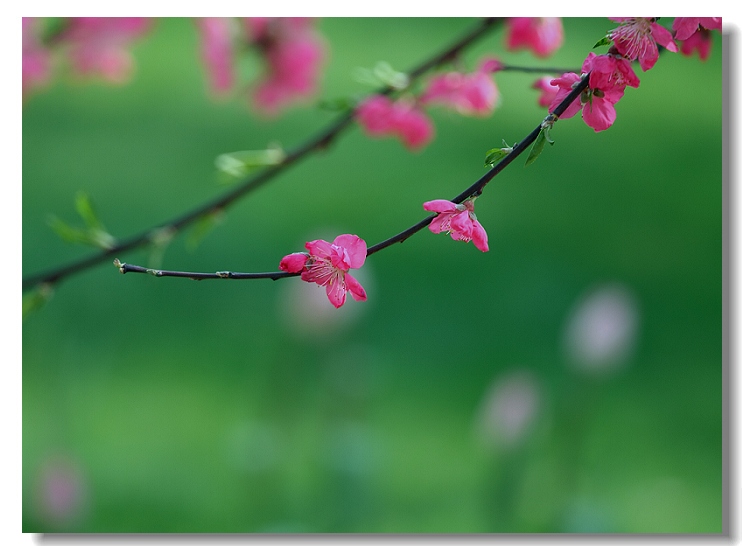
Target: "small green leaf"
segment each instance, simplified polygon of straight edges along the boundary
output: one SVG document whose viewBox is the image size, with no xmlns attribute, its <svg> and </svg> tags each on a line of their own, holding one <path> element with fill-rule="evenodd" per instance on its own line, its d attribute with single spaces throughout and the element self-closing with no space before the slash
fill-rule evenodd
<svg viewBox="0 0 742 546">
<path fill-rule="evenodd" d="M 612 42 L 610 36 L 606 35 L 597 42 L 593 47 L 593 49 L 603 46 L 610 45 Z"/>
<path fill-rule="evenodd" d="M 215 159 L 215 165 L 218 170 L 232 178 L 225 179 L 224 183 L 230 183 L 251 173 L 264 167 L 280 164 L 285 157 L 285 152 L 279 147 L 273 147 L 263 150 L 248 150 L 222 154 Z"/>
<path fill-rule="evenodd" d="M 48 224 L 57 234 L 60 238 L 68 242 L 83 244 L 92 244 L 90 236 L 87 230 L 73 227 L 69 225 L 62 220 L 55 216 L 50 216 L 48 220 Z"/>
<path fill-rule="evenodd" d="M 321 109 L 334 112 L 342 112 L 351 110 L 356 107 L 357 101 L 355 98 L 347 97 L 342 97 L 334 99 L 323 99 L 318 103 L 318 107 Z"/>
<path fill-rule="evenodd" d="M 493 166 L 502 159 L 508 155 L 512 150 L 512 148 L 494 148 L 487 151 L 485 159 L 485 166 Z"/>
<path fill-rule="evenodd" d="M 537 159 L 543 150 L 546 142 L 547 142 L 544 129 L 542 128 L 533 145 L 526 161 L 525 166 L 527 166 Z"/>
<path fill-rule="evenodd" d="M 552 128 L 554 126 L 550 124 L 546 124 L 542 129 L 543 134 L 544 132 L 544 137 L 549 144 L 552 145 L 554 144 L 554 140 L 550 137 L 550 131 Z"/>
<path fill-rule="evenodd" d="M 353 77 L 357 82 L 377 87 L 381 85 L 385 85 L 397 89 L 404 89 L 409 85 L 410 81 L 407 74 L 394 70 L 388 62 L 380 61 L 371 69 L 360 67 L 355 68 L 353 72 Z"/>
<path fill-rule="evenodd" d="M 78 213 L 83 220 L 86 226 L 91 229 L 95 229 L 105 231 L 105 229 L 96 214 L 90 197 L 84 192 L 81 191 L 77 193 L 75 201 L 75 206 Z"/>
<path fill-rule="evenodd" d="M 25 320 L 33 312 L 41 308 L 51 297 L 53 293 L 53 290 L 49 284 L 43 284 L 31 292 L 23 296 L 22 307 L 22 319 Z"/>
</svg>

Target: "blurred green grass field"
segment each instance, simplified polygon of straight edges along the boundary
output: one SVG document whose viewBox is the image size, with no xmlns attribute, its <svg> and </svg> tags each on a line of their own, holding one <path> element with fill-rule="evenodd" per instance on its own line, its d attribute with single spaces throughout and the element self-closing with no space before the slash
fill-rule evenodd
<svg viewBox="0 0 742 546">
<path fill-rule="evenodd" d="M 119 274 L 109 262 L 61 282 L 49 303 L 23 323 L 23 532 L 289 532 L 438 533 L 543 532 L 716 533 L 722 532 L 722 43 L 717 33 L 707 62 L 667 53 L 617 105 L 617 122 L 597 135 L 577 117 L 559 122 L 551 133 L 557 142 L 527 169 L 519 159 L 492 182 L 477 203 L 477 216 L 489 233 L 489 253 L 426 231 L 369 258 L 358 275 L 370 299 L 334 310 L 319 289 L 296 280 L 204 282 Z M 207 91 L 194 25 L 190 19 L 163 19 L 133 48 L 137 74 L 121 88 L 64 78 L 23 105 L 23 277 L 90 255 L 93 250 L 63 243 L 46 224 L 50 213 L 74 224 L 74 194 L 90 193 L 106 226 L 121 239 L 170 219 L 223 191 L 213 165 L 217 154 L 279 143 L 291 149 L 335 117 L 315 107 L 295 107 L 273 120 L 255 115 L 241 98 L 215 102 Z M 326 152 L 312 157 L 236 204 L 194 251 L 178 236 L 165 252 L 163 268 L 196 271 L 270 271 L 308 239 L 355 232 L 372 245 L 424 218 L 423 201 L 453 197 L 482 175 L 485 150 L 523 138 L 543 117 L 529 74 L 499 73 L 495 77 L 503 102 L 492 117 L 476 120 L 433 109 L 437 137 L 423 152 L 409 153 L 398 141 L 370 139 L 354 126 Z M 475 19 L 325 19 L 318 22 L 330 50 L 320 97 L 333 98 L 370 91 L 352 79 L 353 68 L 383 60 L 404 71 L 473 28 Z M 576 369 L 564 342 L 572 314 L 587 293 L 616 286 L 630 304 L 633 333 L 625 353 L 607 374 Z M 594 43 L 614 24 L 607 19 L 565 19 L 565 46 L 546 61 L 504 50 L 502 29 L 477 43 L 462 59 L 470 69 L 487 53 L 517 65 L 579 67 Z M 44 509 L 44 491 L 55 471 L 75 483 L 75 504 L 65 518 L 52 519 Z M 490 398 L 514 378 L 526 378 L 527 393 L 501 414 Z M 530 418 L 512 442 L 503 428 L 518 411 Z M 118 258 L 145 265 L 149 254 L 142 249 Z"/>
</svg>

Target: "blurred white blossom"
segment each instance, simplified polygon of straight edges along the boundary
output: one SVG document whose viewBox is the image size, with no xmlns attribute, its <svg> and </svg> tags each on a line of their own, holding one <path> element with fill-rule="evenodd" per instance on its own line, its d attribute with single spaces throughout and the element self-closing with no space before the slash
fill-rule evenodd
<svg viewBox="0 0 742 546">
<path fill-rule="evenodd" d="M 530 429 L 541 407 L 541 389 L 535 377 L 529 372 L 525 370 L 516 370 L 495 379 L 486 393 L 481 405 L 478 416 L 478 427 L 481 438 L 490 447 L 495 447 L 505 449 L 514 447 L 523 441 Z"/>
<path fill-rule="evenodd" d="M 639 319 L 638 305 L 635 296 L 626 286 L 619 284 L 605 284 L 589 290 L 578 299 L 566 321 L 564 333 L 564 344 L 566 355 L 572 365 L 581 370 L 599 373 L 612 371 L 625 364 L 633 351 L 636 341 Z"/>
</svg>

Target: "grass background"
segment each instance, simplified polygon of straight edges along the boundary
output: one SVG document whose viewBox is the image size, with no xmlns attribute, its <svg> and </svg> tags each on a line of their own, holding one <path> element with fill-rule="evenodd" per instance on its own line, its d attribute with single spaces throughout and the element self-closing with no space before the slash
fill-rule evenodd
<svg viewBox="0 0 742 546">
<path fill-rule="evenodd" d="M 618 119 L 610 130 L 596 134 L 577 117 L 555 125 L 555 143 L 528 169 L 518 160 L 489 185 L 477 204 L 477 216 L 489 233 L 490 253 L 425 231 L 370 258 L 358 275 L 370 298 L 334 311 L 320 290 L 297 281 L 199 282 L 119 274 L 107 263 L 62 282 L 49 303 L 23 323 L 23 532 L 561 532 L 718 533 L 722 524 L 722 214 L 722 100 L 721 40 L 717 34 L 708 61 L 667 53 L 617 105 Z M 74 195 L 81 190 L 90 193 L 107 228 L 123 238 L 169 219 L 220 193 L 213 159 L 222 152 L 263 148 L 274 140 L 291 149 L 334 117 L 314 107 L 293 107 L 274 120 L 255 115 L 240 96 L 223 102 L 211 99 L 198 55 L 198 38 L 191 19 L 160 19 L 151 33 L 133 47 L 137 74 L 122 88 L 64 77 L 23 105 L 23 275 L 27 276 L 90 254 L 91 249 L 63 243 L 46 225 L 49 213 L 75 224 Z M 180 236 L 166 249 L 163 268 L 199 271 L 275 271 L 280 258 L 312 238 L 355 232 L 372 245 L 423 218 L 422 201 L 452 197 L 482 175 L 485 150 L 524 137 L 543 117 L 529 74 L 496 74 L 503 102 L 493 116 L 478 120 L 432 109 L 437 137 L 423 152 L 410 154 L 396 139 L 370 139 L 354 127 L 334 144 L 235 205 L 194 251 Z M 325 19 L 318 22 L 329 50 L 320 96 L 329 99 L 369 90 L 352 79 L 353 68 L 385 60 L 397 69 L 409 68 L 472 28 L 475 19 Z M 594 375 L 575 371 L 563 341 L 571 311 L 593 287 L 622 286 L 637 307 L 636 338 L 624 360 L 611 373 Z M 483 441 L 480 418 L 492 388 L 519 374 L 530 378 L 536 402 L 533 420 L 517 444 Z M 476 44 L 461 60 L 470 69 L 487 53 L 513 64 L 578 67 L 592 46 L 614 24 L 606 19 L 565 19 L 566 45 L 547 61 L 505 51 L 502 29 Z M 44 493 L 56 472 L 77 485 L 68 511 L 56 519 L 44 510 Z M 123 261 L 146 264 L 147 250 L 119 256 Z"/>
</svg>

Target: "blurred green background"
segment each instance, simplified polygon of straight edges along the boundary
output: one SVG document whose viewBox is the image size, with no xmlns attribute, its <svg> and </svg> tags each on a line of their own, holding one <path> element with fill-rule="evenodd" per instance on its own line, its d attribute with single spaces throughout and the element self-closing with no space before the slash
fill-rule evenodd
<svg viewBox="0 0 742 546">
<path fill-rule="evenodd" d="M 119 274 L 109 261 L 59 284 L 50 302 L 23 323 L 23 530 L 27 532 L 358 532 L 423 533 L 552 532 L 715 533 L 722 532 L 722 84 L 721 39 L 717 32 L 708 61 L 667 53 L 618 104 L 615 126 L 596 135 L 578 116 L 555 125 L 555 144 L 527 169 L 520 158 L 491 183 L 477 202 L 477 216 L 489 233 L 490 253 L 426 231 L 369 258 L 357 276 L 368 292 L 368 301 L 333 309 L 320 288 L 295 280 L 204 282 Z M 23 103 L 23 277 L 93 254 L 93 249 L 63 243 L 46 223 L 51 213 L 75 225 L 74 194 L 90 193 L 104 224 L 121 239 L 168 220 L 223 192 L 213 165 L 217 154 L 280 143 L 289 150 L 335 118 L 326 110 L 298 105 L 273 120 L 254 115 L 241 97 L 216 102 L 208 93 L 192 19 L 163 19 L 132 48 L 137 70 L 131 82 L 121 87 L 63 78 Z M 167 248 L 161 267 L 197 271 L 273 271 L 284 254 L 302 249 L 305 240 L 354 232 L 373 245 L 423 218 L 422 201 L 454 196 L 482 175 L 485 150 L 521 139 L 543 118 L 531 74 L 496 73 L 503 101 L 492 117 L 476 120 L 433 108 L 436 138 L 423 152 L 410 153 L 395 139 L 370 139 L 354 126 L 325 153 L 313 156 L 238 203 L 194 250 L 181 235 Z M 333 98 L 371 91 L 353 79 L 353 70 L 383 60 L 404 71 L 476 26 L 476 19 L 325 19 L 317 24 L 330 49 L 319 96 Z M 615 25 L 607 19 L 565 19 L 565 46 L 548 60 L 505 51 L 501 28 L 465 52 L 463 66 L 472 70 L 485 53 L 522 66 L 579 66 L 595 42 Z M 118 257 L 145 266 L 150 252 L 141 249 Z"/>
</svg>

